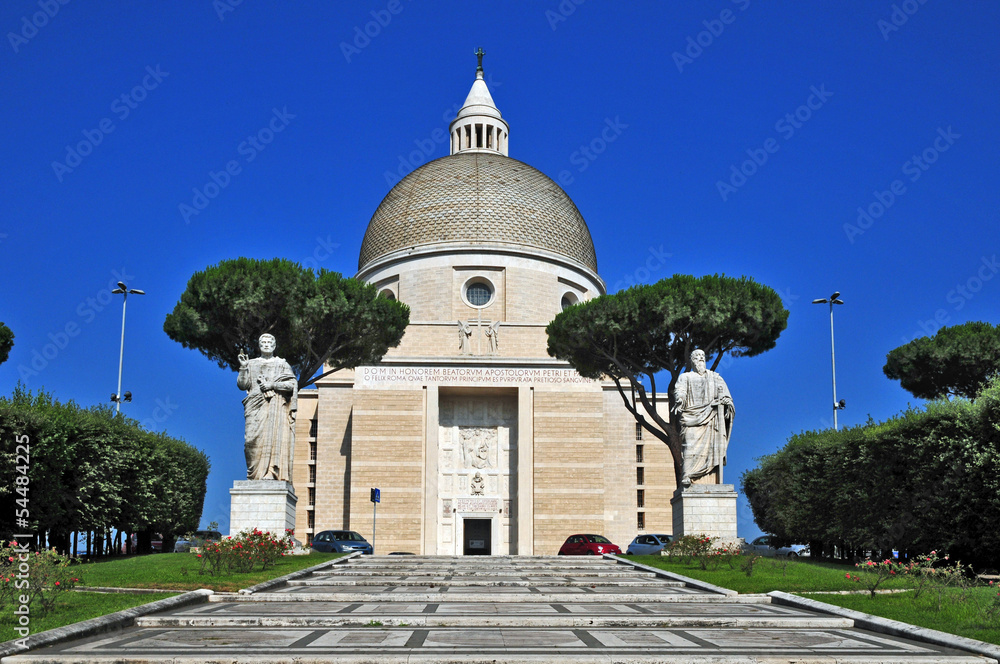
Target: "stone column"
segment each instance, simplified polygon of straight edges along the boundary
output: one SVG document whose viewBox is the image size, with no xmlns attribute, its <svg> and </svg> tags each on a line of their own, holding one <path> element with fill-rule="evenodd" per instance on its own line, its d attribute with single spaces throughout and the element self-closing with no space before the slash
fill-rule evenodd
<svg viewBox="0 0 1000 664">
<path fill-rule="evenodd" d="M 693 484 L 688 487 L 676 490 L 671 500 L 674 537 L 703 534 L 718 539 L 718 545 L 737 543 L 737 494 L 733 484 Z"/>
</svg>

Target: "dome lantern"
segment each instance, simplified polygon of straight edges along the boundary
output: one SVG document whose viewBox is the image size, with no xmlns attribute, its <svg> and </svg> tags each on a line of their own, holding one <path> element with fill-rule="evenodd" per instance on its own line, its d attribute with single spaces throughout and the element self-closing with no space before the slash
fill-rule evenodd
<svg viewBox="0 0 1000 664">
<path fill-rule="evenodd" d="M 476 52 L 478 63 L 475 80 L 463 106 L 449 126 L 451 148 L 450 155 L 468 152 L 488 152 L 508 156 L 508 140 L 509 126 L 503 119 L 493 100 L 485 81 L 482 65 L 483 50 L 479 48 Z"/>
</svg>

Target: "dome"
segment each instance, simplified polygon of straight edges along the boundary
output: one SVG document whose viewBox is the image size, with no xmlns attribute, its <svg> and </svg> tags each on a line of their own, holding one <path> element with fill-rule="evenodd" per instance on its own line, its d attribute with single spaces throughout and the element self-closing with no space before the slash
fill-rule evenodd
<svg viewBox="0 0 1000 664">
<path fill-rule="evenodd" d="M 402 249 L 440 243 L 468 245 L 487 245 L 506 244 L 538 249 L 568 257 L 596 272 L 597 266 L 595 250 L 587 225 L 573 202 L 557 184 L 541 172 L 517 160 L 492 152 L 464 152 L 440 158 L 416 169 L 393 187 L 375 211 L 363 239 L 359 260 L 359 270 L 381 257 Z"/>
</svg>

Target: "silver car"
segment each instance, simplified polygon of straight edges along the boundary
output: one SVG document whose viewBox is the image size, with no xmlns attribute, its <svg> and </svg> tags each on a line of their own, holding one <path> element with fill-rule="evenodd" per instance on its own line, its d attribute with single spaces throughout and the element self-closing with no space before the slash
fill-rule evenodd
<svg viewBox="0 0 1000 664">
<path fill-rule="evenodd" d="M 773 545 L 774 537 L 767 535 L 756 538 L 750 543 L 744 545 L 744 551 L 751 552 L 755 552 L 768 557 L 784 557 L 793 558 L 805 556 L 810 556 L 809 545 L 793 544 L 788 546 L 776 547 Z"/>
<path fill-rule="evenodd" d="M 673 540 L 673 536 L 664 534 L 648 534 L 644 535 L 638 535 L 629 545 L 626 550 L 627 555 L 656 555 L 666 548 Z"/>
</svg>

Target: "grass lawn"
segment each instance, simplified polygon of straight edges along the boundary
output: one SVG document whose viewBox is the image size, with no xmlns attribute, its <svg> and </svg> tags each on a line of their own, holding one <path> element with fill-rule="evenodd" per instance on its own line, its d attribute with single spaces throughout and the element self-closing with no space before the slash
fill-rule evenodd
<svg viewBox="0 0 1000 664">
<path fill-rule="evenodd" d="M 205 588 L 217 591 L 234 592 L 261 582 L 331 560 L 344 554 L 327 554 L 314 552 L 308 555 L 286 556 L 280 559 L 275 566 L 263 572 L 257 571 L 246 574 L 232 574 L 218 577 L 199 574 L 202 560 L 192 553 L 166 553 L 145 555 L 83 564 L 73 569 L 81 579 L 81 585 L 92 586 L 132 588 L 156 588 L 176 590 L 190 590 Z"/>
<path fill-rule="evenodd" d="M 816 595 L 802 594 L 806 597 L 850 609 L 1000 645 L 1000 615 L 993 617 L 991 621 L 982 614 L 981 607 L 986 606 L 997 591 L 989 588 L 979 588 L 972 591 L 976 596 L 963 595 L 959 590 L 950 589 L 945 592 L 939 608 L 938 595 L 934 590 L 926 590 L 916 599 L 909 593 L 890 595 L 880 595 L 872 598 L 867 595 Z"/>
<path fill-rule="evenodd" d="M 845 578 L 845 574 L 854 571 L 853 565 L 812 561 L 805 559 L 798 560 L 762 558 L 755 565 L 752 576 L 748 577 L 738 566 L 733 570 L 723 562 L 717 569 L 701 570 L 697 562 L 682 563 L 672 557 L 658 556 L 626 556 L 636 562 L 663 569 L 744 593 L 765 593 L 776 590 L 794 593 L 822 591 L 859 590 L 862 586 Z M 887 589 L 908 587 L 903 583 L 895 582 L 881 587 Z"/>
<path fill-rule="evenodd" d="M 32 634 L 115 612 L 173 596 L 165 593 L 135 595 L 125 594 L 110 594 L 75 592 L 63 592 L 54 608 L 44 618 L 32 614 L 30 625 Z M 0 642 L 21 638 L 14 630 L 17 623 L 17 617 L 9 609 L 0 613 Z"/>
<path fill-rule="evenodd" d="M 998 590 L 984 587 L 974 590 L 974 596 L 963 595 L 958 589 L 945 589 L 940 602 L 937 590 L 926 588 L 917 599 L 912 592 L 871 597 L 867 594 L 847 595 L 809 594 L 818 591 L 865 590 L 862 586 L 845 578 L 845 574 L 854 572 L 853 565 L 813 561 L 806 559 L 759 559 L 750 578 L 738 568 L 732 570 L 725 562 L 715 569 L 702 570 L 697 562 L 682 562 L 665 556 L 626 556 L 637 562 L 680 574 L 744 593 L 766 593 L 776 590 L 798 594 L 819 601 L 866 613 L 984 641 L 1000 644 L 1000 614 L 989 620 L 982 610 L 996 594 Z M 883 584 L 879 589 L 896 589 L 912 587 L 905 578 Z"/>
</svg>

